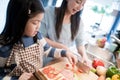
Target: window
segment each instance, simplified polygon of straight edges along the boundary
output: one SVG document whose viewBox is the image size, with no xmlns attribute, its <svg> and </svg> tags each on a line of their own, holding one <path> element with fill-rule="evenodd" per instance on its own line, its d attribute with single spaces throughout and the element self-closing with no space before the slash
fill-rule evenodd
<svg viewBox="0 0 120 80">
<path fill-rule="evenodd" d="M 88 32 L 93 37 L 94 34 L 94 37 L 99 37 L 104 36 L 108 34 L 113 24 L 116 17 L 117 16 L 112 15 L 113 11 L 113 6 L 111 6 L 113 3 L 114 2 L 110 0 L 111 2 L 110 1 L 108 5 L 107 1 L 106 4 L 98 1 L 98 2 L 94 0 L 87 0 L 86 4 L 85 4 L 83 12 L 82 17 L 85 27 L 86 32 Z"/>
<path fill-rule="evenodd" d="M 0 33 L 1 33 L 4 27 L 6 18 L 6 11 L 7 5 L 9 0 L 1 0 L 0 3 Z"/>
</svg>

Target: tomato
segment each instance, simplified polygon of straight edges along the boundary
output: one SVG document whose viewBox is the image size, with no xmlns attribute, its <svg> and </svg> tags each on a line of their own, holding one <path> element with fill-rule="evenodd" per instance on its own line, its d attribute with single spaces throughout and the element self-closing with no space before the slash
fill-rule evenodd
<svg viewBox="0 0 120 80">
<path fill-rule="evenodd" d="M 45 68 L 41 71 L 45 74 L 48 74 L 49 72 L 48 68 Z"/>
<path fill-rule="evenodd" d="M 54 68 L 50 66 L 49 66 L 47 67 L 46 67 L 42 70 L 44 74 L 46 74 L 50 73 L 51 70 L 52 72 L 55 71 L 55 68 Z"/>
<path fill-rule="evenodd" d="M 104 64 L 101 60 L 97 59 L 94 59 L 92 63 L 92 65 L 95 69 L 97 66 L 103 66 L 104 68 Z"/>
</svg>

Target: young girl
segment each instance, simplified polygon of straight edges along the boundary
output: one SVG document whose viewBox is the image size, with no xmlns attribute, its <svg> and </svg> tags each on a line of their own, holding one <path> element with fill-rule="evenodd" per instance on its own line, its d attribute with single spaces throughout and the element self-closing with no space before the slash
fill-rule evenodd
<svg viewBox="0 0 120 80">
<path fill-rule="evenodd" d="M 0 42 L 2 41 L 2 45 L 13 45 L 12 48 L 11 52 L 6 64 L 7 67 L 13 65 L 11 64 L 16 64 L 15 68 L 11 71 L 9 75 L 14 76 L 19 76 L 24 73 L 26 72 L 29 73 L 34 73 L 36 69 L 38 69 L 42 67 L 42 62 L 43 62 L 42 58 L 45 53 L 46 56 L 58 58 L 61 57 L 66 57 L 69 59 L 70 63 L 75 64 L 77 61 L 76 56 L 75 56 L 71 53 L 67 51 L 60 49 L 53 48 L 48 45 L 45 40 L 42 36 L 41 33 L 37 32 L 39 31 L 40 24 L 44 14 L 44 9 L 42 5 L 39 1 L 40 0 L 10 0 L 9 5 L 8 3 L 7 13 L 7 17 L 5 27 L 1 35 L 2 35 L 2 39 Z"/>
</svg>

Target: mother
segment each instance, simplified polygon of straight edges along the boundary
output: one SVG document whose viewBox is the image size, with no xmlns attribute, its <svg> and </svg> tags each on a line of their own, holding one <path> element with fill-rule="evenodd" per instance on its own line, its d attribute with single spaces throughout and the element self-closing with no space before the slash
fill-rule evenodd
<svg viewBox="0 0 120 80">
<path fill-rule="evenodd" d="M 83 8 L 86 1 L 87 0 L 63 0 L 63 1 L 60 7 L 48 7 L 45 9 L 45 13 L 44 18 L 41 24 L 40 33 L 41 31 L 44 36 L 45 36 L 47 41 L 51 46 L 59 48 L 63 48 L 69 50 L 71 49 L 72 51 L 71 47 L 72 47 L 72 49 L 75 44 L 77 49 L 77 53 L 79 53 L 82 57 L 82 61 L 88 64 L 88 58 L 86 54 L 84 41 L 85 41 L 84 38 L 84 26 L 80 16 L 81 13 Z M 74 50 L 75 52 L 75 49 Z"/>
</svg>

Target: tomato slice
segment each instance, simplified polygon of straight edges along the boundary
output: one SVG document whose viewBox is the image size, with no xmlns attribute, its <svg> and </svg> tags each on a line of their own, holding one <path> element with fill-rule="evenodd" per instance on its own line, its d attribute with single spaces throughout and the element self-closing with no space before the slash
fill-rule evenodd
<svg viewBox="0 0 120 80">
<path fill-rule="evenodd" d="M 56 77 L 56 74 L 49 73 L 47 74 L 48 78 L 52 79 Z"/>
<path fill-rule="evenodd" d="M 48 68 L 45 68 L 41 71 L 45 74 L 48 74 L 49 72 Z"/>
<path fill-rule="evenodd" d="M 47 67 L 42 70 L 44 74 L 47 74 L 51 72 L 55 71 L 55 68 L 54 68 L 50 66 L 48 67 Z"/>
</svg>

